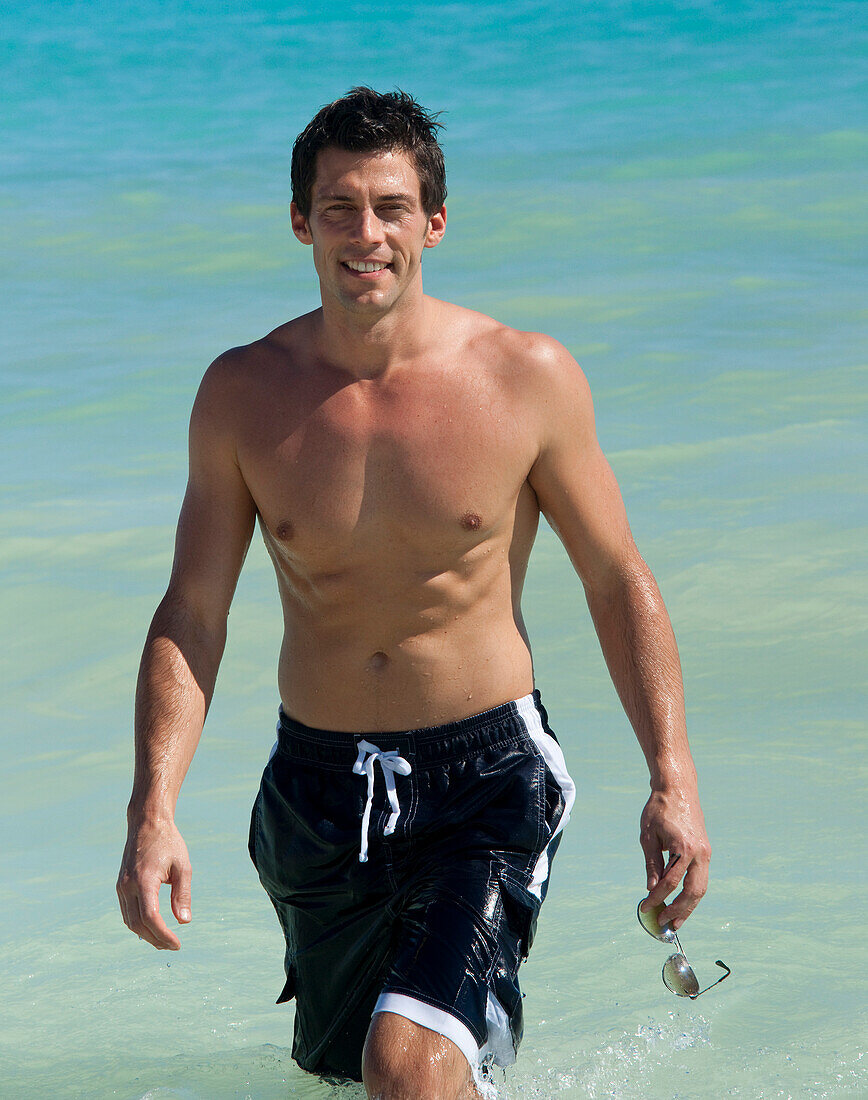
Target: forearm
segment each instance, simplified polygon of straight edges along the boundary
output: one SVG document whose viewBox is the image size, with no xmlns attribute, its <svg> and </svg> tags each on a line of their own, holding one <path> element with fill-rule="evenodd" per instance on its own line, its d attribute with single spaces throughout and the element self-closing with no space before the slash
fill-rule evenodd
<svg viewBox="0 0 868 1100">
<path fill-rule="evenodd" d="M 687 740 L 682 676 L 679 655 L 671 624 L 655 579 L 637 551 L 627 566 L 609 583 L 594 590 L 586 586 L 588 604 L 610 675 L 645 756 L 653 790 L 696 788 L 696 774 Z"/>
<path fill-rule="evenodd" d="M 135 741 L 135 775 L 128 816 L 138 821 L 172 818 L 182 782 L 196 749 L 212 694 L 225 642 L 225 622 L 219 627 L 204 623 L 180 600 L 168 593 L 155 613 L 142 656 L 136 694 Z"/>
<path fill-rule="evenodd" d="M 640 842 L 645 854 L 648 896 L 645 907 L 664 906 L 658 917 L 661 924 L 671 921 L 677 929 L 691 913 L 707 889 L 710 849 L 698 796 L 696 773 L 687 740 L 680 660 L 671 624 L 654 578 L 637 551 L 615 580 L 594 590 L 586 586 L 589 607 L 610 673 L 648 763 L 652 791 L 641 817 Z M 665 900 L 684 878 L 681 892 L 667 905 Z M 663 852 L 669 852 L 669 862 L 664 867 Z"/>
</svg>

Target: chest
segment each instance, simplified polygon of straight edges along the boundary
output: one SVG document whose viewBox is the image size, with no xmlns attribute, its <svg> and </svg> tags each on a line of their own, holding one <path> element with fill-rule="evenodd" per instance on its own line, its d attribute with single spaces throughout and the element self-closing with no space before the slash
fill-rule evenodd
<svg viewBox="0 0 868 1100">
<path fill-rule="evenodd" d="M 491 381 L 440 376 L 386 389 L 355 384 L 299 402 L 286 398 L 271 402 L 258 431 L 247 433 L 239 453 L 243 472 L 268 531 L 288 552 L 306 555 L 328 548 L 341 554 L 396 540 L 432 550 L 450 548 L 508 521 L 536 454 L 532 434 L 504 392 Z"/>
</svg>

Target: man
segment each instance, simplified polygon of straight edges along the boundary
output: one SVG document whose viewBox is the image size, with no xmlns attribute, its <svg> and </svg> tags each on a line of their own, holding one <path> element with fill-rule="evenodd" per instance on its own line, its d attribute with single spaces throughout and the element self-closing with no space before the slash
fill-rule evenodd
<svg viewBox="0 0 868 1100">
<path fill-rule="evenodd" d="M 253 812 L 249 849 L 287 937 L 285 999 L 297 998 L 293 1054 L 305 1069 L 363 1079 L 370 1096 L 388 1100 L 456 1100 L 475 1096 L 487 1062 L 512 1062 L 522 1029 L 517 970 L 530 946 L 551 863 L 575 793 L 539 698 L 519 600 L 541 511 L 561 538 L 578 572 L 611 674 L 650 767 L 651 794 L 641 819 L 650 907 L 682 888 L 660 916 L 678 927 L 706 890 L 709 852 L 686 735 L 679 659 L 671 627 L 655 582 L 633 543 L 615 479 L 597 444 L 588 385 L 572 357 L 558 344 L 423 294 L 422 251 L 437 246 L 446 231 L 445 174 L 434 121 L 409 95 L 359 88 L 319 112 L 293 148 L 291 225 L 300 242 L 312 246 L 323 306 L 218 359 L 204 377 L 191 417 L 189 483 L 180 516 L 173 573 L 145 645 L 137 692 L 136 771 L 118 893 L 126 924 L 161 950 L 180 947 L 158 911 L 159 886 L 170 882 L 172 910 L 181 924 L 190 921 L 190 861 L 172 813 L 201 731 L 223 649 L 229 605 L 257 518 L 277 574 L 286 627 L 278 674 L 281 704 L 278 736 Z"/>
</svg>

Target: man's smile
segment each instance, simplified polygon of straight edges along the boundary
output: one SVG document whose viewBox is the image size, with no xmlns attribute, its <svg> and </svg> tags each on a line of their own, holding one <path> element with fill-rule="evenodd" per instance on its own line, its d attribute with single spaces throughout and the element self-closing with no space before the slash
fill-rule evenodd
<svg viewBox="0 0 868 1100">
<path fill-rule="evenodd" d="M 359 261 L 351 260 L 349 261 L 342 261 L 342 266 L 358 274 L 378 273 L 391 267 L 389 263 L 382 261 Z"/>
</svg>

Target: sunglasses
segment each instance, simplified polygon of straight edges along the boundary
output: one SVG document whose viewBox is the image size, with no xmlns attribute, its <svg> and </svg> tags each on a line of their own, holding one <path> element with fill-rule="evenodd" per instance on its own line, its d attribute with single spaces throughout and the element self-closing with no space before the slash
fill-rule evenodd
<svg viewBox="0 0 868 1100">
<path fill-rule="evenodd" d="M 669 922 L 661 927 L 658 922 L 659 916 L 666 905 L 660 904 L 645 912 L 641 911 L 641 901 L 637 910 L 638 921 L 646 932 L 659 941 L 677 946 L 677 953 L 670 956 L 663 965 L 662 974 L 663 982 L 670 991 L 679 996 L 695 999 L 724 980 L 732 971 L 722 960 L 716 960 L 716 965 L 725 970 L 725 974 L 705 989 L 701 991 L 695 974 L 684 953 L 676 932 Z"/>
</svg>

